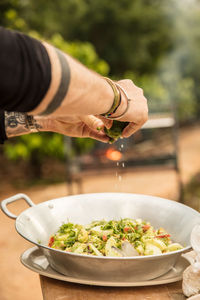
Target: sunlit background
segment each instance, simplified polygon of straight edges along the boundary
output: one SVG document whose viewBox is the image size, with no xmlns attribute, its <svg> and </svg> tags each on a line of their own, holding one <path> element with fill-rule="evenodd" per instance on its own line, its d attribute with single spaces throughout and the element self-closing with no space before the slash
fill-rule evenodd
<svg viewBox="0 0 200 300">
<path fill-rule="evenodd" d="M 27 135 L 12 139 L 0 147 L 0 161 L 1 165 L 0 178 L 0 197 L 3 199 L 18 192 L 27 193 L 36 203 L 74 193 L 101 192 L 133 192 L 160 196 L 183 202 L 198 210 L 200 209 L 200 126 L 199 122 L 200 106 L 200 0 L 194 0 L 117 0 L 113 1 L 101 0 L 0 0 L 0 25 L 12 29 L 20 31 L 39 39 L 45 40 L 76 58 L 88 67 L 103 75 L 115 79 L 130 78 L 143 89 L 149 105 L 149 120 L 142 130 L 129 139 L 120 140 L 112 145 L 105 145 L 90 139 L 77 139 L 67 138 L 55 133 L 44 133 Z M 14 228 L 14 222 L 1 214 L 0 261 L 5 277 L 0 282 L 0 299 L 31 300 L 42 299 L 37 275 L 25 269 L 19 262 L 19 255 L 30 245 L 17 235 Z M 12 207 L 14 211 L 20 212 L 27 207 L 21 202 Z"/>
</svg>

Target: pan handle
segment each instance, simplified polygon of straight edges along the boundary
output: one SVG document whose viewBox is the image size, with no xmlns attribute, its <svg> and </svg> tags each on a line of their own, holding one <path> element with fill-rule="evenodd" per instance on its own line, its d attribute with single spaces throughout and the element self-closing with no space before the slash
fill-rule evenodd
<svg viewBox="0 0 200 300">
<path fill-rule="evenodd" d="M 7 205 L 18 200 L 23 199 L 27 202 L 27 204 L 31 206 L 35 206 L 35 205 L 28 196 L 22 193 L 18 193 L 20 194 L 17 194 L 4 200 L 0 203 L 2 211 L 9 217 L 13 219 L 15 219 L 18 217 L 12 213 L 8 210 Z"/>
</svg>

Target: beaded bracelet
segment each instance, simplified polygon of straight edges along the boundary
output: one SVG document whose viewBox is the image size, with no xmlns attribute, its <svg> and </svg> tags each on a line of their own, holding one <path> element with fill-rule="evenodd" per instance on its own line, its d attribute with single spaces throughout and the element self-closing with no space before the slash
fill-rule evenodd
<svg viewBox="0 0 200 300">
<path fill-rule="evenodd" d="M 112 80 L 106 77 L 103 78 L 110 84 L 110 85 L 114 93 L 114 98 L 113 103 L 109 111 L 103 114 L 100 114 L 106 118 L 110 118 L 116 111 L 119 106 L 120 106 L 121 102 L 121 95 L 120 91 L 113 82 Z"/>
</svg>

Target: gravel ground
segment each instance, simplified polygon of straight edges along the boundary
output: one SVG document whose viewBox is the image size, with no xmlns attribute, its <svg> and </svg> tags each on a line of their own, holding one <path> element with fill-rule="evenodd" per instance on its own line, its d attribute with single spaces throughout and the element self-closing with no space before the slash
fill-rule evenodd
<svg viewBox="0 0 200 300">
<path fill-rule="evenodd" d="M 0 260 L 2 277 L 0 281 L 0 300 L 41 300 L 42 297 L 38 275 L 30 271 L 21 265 L 19 258 L 22 252 L 32 246 L 17 234 L 14 227 L 14 221 L 10 219 L 0 212 Z M 83 181 L 83 193 L 100 192 L 129 192 L 140 193 L 164 197 L 171 199 L 177 199 L 177 180 L 176 175 L 172 170 L 154 169 L 147 169 L 138 171 L 136 170 L 125 173 L 120 181 L 116 174 L 110 174 L 102 176 L 93 176 L 85 177 Z M 200 125 L 195 127 L 181 130 L 180 137 L 180 163 L 183 182 L 187 183 L 194 174 L 200 170 L 200 160 L 199 156 L 200 150 Z M 57 184 L 55 185 L 43 186 L 20 190 L 8 189 L 5 186 L 5 191 L 0 194 L 0 200 L 19 192 L 23 192 L 28 194 L 36 204 L 50 199 L 65 196 L 67 192 L 66 184 Z M 22 200 L 14 204 L 12 204 L 12 211 L 17 214 L 27 207 Z"/>
</svg>

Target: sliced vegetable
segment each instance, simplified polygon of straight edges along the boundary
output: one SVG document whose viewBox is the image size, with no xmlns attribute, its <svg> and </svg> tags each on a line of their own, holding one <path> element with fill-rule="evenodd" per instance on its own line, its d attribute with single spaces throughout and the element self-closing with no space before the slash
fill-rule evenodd
<svg viewBox="0 0 200 300">
<path fill-rule="evenodd" d="M 172 251 L 176 251 L 184 248 L 178 243 L 173 243 L 169 245 L 168 244 L 167 250 L 171 252 Z"/>
<path fill-rule="evenodd" d="M 88 234 L 86 230 L 85 229 L 81 229 L 79 234 L 78 237 L 78 241 L 83 243 L 88 241 Z"/>
<path fill-rule="evenodd" d="M 103 255 L 94 245 L 90 243 L 88 246 L 94 253 L 95 255 L 99 256 L 103 256 Z"/>
<path fill-rule="evenodd" d="M 106 243 L 105 248 L 105 252 L 106 256 L 123 256 L 121 255 L 116 251 L 115 252 L 115 247 L 117 247 L 117 245 L 116 241 L 112 236 L 111 239 L 110 237 Z"/>
<path fill-rule="evenodd" d="M 151 243 L 146 243 L 144 254 L 147 255 L 155 255 L 162 254 L 162 252 L 160 248 L 156 246 Z"/>
<path fill-rule="evenodd" d="M 160 249 L 162 251 L 166 250 L 167 247 L 163 241 L 155 238 L 154 239 L 148 240 L 148 242 L 146 243 L 154 245 Z"/>
<path fill-rule="evenodd" d="M 68 252 L 86 255 L 106 256 L 117 257 L 124 257 L 139 255 L 154 255 L 177 250 L 182 249 L 182 246 L 178 243 L 172 243 L 169 233 L 164 228 L 155 229 L 150 223 L 140 219 L 135 219 L 125 218 L 127 219 L 104 221 L 106 220 L 95 221 L 84 226 L 79 224 L 67 223 L 62 225 L 57 232 L 57 233 L 50 237 L 48 245 L 50 247 Z"/>
</svg>

